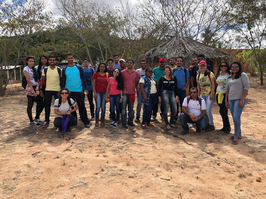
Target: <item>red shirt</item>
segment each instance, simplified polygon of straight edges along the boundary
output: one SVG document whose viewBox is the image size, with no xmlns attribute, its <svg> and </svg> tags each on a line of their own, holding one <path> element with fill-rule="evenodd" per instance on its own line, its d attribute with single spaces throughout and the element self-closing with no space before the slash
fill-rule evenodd
<svg viewBox="0 0 266 199">
<path fill-rule="evenodd" d="M 129 73 L 127 68 L 121 71 L 123 79 L 124 84 L 124 88 L 123 93 L 128 94 L 135 94 L 135 84 L 136 86 L 135 82 L 139 80 L 139 74 L 136 70 L 132 69 L 134 70 L 130 73 Z"/>
<path fill-rule="evenodd" d="M 97 72 L 96 71 L 93 75 L 92 79 L 95 79 L 95 86 L 96 92 L 103 93 L 105 93 L 107 88 L 109 75 L 108 73 L 105 73 L 103 76 L 101 75 Z"/>
</svg>

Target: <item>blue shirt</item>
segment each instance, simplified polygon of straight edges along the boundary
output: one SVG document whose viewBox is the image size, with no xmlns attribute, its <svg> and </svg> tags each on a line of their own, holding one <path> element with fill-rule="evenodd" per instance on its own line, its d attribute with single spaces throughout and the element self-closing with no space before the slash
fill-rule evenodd
<svg viewBox="0 0 266 199">
<path fill-rule="evenodd" d="M 187 73 L 187 77 L 185 77 L 185 74 L 184 69 L 182 66 L 180 70 L 179 71 L 176 67 L 174 70 L 174 74 L 173 74 L 177 79 L 177 85 L 178 89 L 183 89 L 185 87 L 186 83 L 186 78 L 189 78 L 190 77 L 189 72 L 186 68 L 185 70 L 187 71 L 186 75 Z"/>
<path fill-rule="evenodd" d="M 68 66 L 65 71 L 66 79 L 66 88 L 70 90 L 72 92 L 82 92 L 82 81 L 80 75 L 79 69 L 75 66 L 69 67 L 71 66 Z"/>
<path fill-rule="evenodd" d="M 95 72 L 94 69 L 90 68 L 86 69 L 83 69 L 85 78 L 86 80 L 87 85 L 85 89 L 85 87 L 83 87 L 83 90 L 87 90 L 90 91 L 94 90 L 92 88 L 92 77 Z"/>
<path fill-rule="evenodd" d="M 113 67 L 114 69 L 118 69 L 121 70 L 120 64 L 114 64 Z"/>
</svg>

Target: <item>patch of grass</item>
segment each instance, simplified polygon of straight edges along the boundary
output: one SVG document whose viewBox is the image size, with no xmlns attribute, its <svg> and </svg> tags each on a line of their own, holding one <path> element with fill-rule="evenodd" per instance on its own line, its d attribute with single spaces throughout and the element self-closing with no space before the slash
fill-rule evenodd
<svg viewBox="0 0 266 199">
<path fill-rule="evenodd" d="M 64 167 L 66 164 L 64 159 L 63 164 Z"/>
<path fill-rule="evenodd" d="M 131 163 L 127 162 L 127 166 L 130 166 L 130 164 Z"/>
</svg>

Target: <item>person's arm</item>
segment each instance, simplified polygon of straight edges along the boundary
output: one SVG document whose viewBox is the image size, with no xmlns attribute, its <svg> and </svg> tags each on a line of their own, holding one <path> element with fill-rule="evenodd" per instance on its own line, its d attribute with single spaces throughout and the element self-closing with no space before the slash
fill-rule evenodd
<svg viewBox="0 0 266 199">
<path fill-rule="evenodd" d="M 199 78 L 196 76 L 197 80 L 197 88 L 199 93 L 199 97 L 201 92 L 200 85 Z M 199 73 L 198 75 L 200 75 Z"/>
<path fill-rule="evenodd" d="M 158 97 L 158 102 L 161 103 L 161 94 L 163 83 L 163 77 L 161 77 L 159 81 L 158 90 L 157 89 Z"/>
<path fill-rule="evenodd" d="M 96 100 L 98 96 L 95 88 L 96 80 L 97 79 L 93 79 L 92 84 L 94 96 L 94 97 Z"/>
<path fill-rule="evenodd" d="M 190 79 L 189 72 L 186 68 L 185 70 L 188 72 L 186 74 L 188 75 L 184 78 L 186 78 L 186 82 L 185 87 L 181 90 L 186 90 L 189 85 Z"/>
<path fill-rule="evenodd" d="M 108 81 L 108 83 L 106 91 L 106 100 L 110 98 L 110 81 Z"/>
<path fill-rule="evenodd" d="M 135 86 L 136 90 L 138 90 L 139 78 L 139 74 L 140 73 L 136 72 L 137 76 L 135 80 Z"/>
<path fill-rule="evenodd" d="M 248 94 L 248 90 L 244 89 L 243 92 L 242 97 L 239 103 L 239 106 L 242 107 L 244 106 L 245 99 Z"/>
<path fill-rule="evenodd" d="M 244 88 L 243 93 L 241 99 L 239 103 L 239 106 L 242 107 L 244 106 L 245 99 L 248 94 L 248 90 L 250 87 L 249 80 L 248 76 L 244 73 L 242 73 L 240 79 L 241 77 L 241 79 L 243 83 L 243 90 Z"/>
<path fill-rule="evenodd" d="M 174 89 L 175 96 L 175 100 L 177 104 L 179 102 L 178 89 L 177 82 L 177 78 L 174 76 L 175 85 L 177 85 L 174 87 L 175 91 Z"/>
<path fill-rule="evenodd" d="M 66 82 L 66 77 L 65 72 L 66 68 L 63 68 L 62 72 L 61 85 L 61 89 L 64 88 L 65 88 Z"/>
<path fill-rule="evenodd" d="M 37 94 L 33 88 L 32 84 L 30 80 L 29 73 L 26 71 L 24 71 L 24 76 L 26 77 L 27 83 L 32 91 L 32 92 L 35 98 L 37 95 Z"/>
<path fill-rule="evenodd" d="M 215 88 L 216 83 L 215 85 L 216 79 L 214 75 L 211 79 L 211 86 L 212 84 L 211 89 L 210 99 L 211 101 L 214 97 L 214 95 L 216 87 Z"/>
<path fill-rule="evenodd" d="M 195 121 L 198 121 L 202 119 L 206 114 L 206 110 L 201 110 L 201 112 L 200 117 L 199 115 Z"/>
<path fill-rule="evenodd" d="M 146 94 L 144 90 L 144 83 L 140 83 L 139 86 L 140 84 L 140 89 L 143 96 L 144 96 L 144 100 L 147 101 L 148 99 Z"/>
<path fill-rule="evenodd" d="M 123 91 L 121 89 L 120 93 L 121 97 L 119 103 L 122 103 L 123 99 Z"/>
</svg>

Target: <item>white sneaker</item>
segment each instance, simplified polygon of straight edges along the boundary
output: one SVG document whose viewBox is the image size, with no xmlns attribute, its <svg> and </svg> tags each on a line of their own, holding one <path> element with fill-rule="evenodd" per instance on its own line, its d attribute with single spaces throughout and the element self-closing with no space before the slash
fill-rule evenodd
<svg viewBox="0 0 266 199">
<path fill-rule="evenodd" d="M 33 120 L 39 125 L 42 125 L 42 122 L 38 119 Z"/>
<path fill-rule="evenodd" d="M 115 128 L 119 126 L 115 121 L 112 126 L 113 127 Z"/>
<path fill-rule="evenodd" d="M 193 123 L 189 123 L 189 128 L 193 128 L 194 124 Z"/>
<path fill-rule="evenodd" d="M 31 126 L 40 127 L 41 125 L 41 124 L 35 121 L 31 122 L 33 123 L 30 123 Z"/>
<path fill-rule="evenodd" d="M 111 127 L 115 127 L 113 126 L 115 122 L 116 121 L 111 121 L 113 122 L 110 124 Z"/>
</svg>

